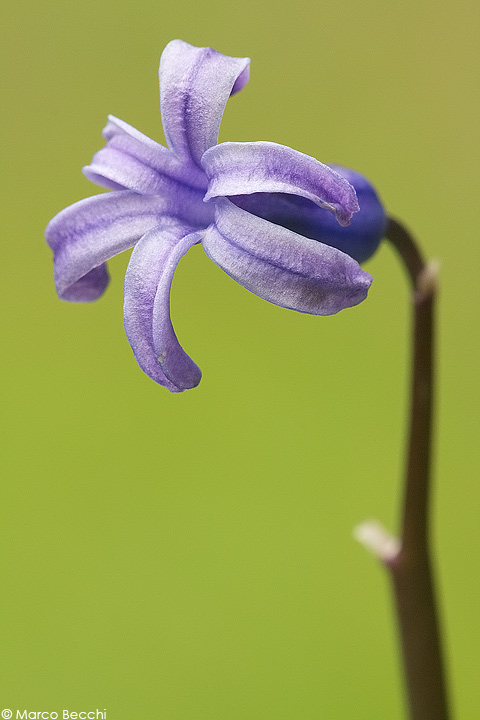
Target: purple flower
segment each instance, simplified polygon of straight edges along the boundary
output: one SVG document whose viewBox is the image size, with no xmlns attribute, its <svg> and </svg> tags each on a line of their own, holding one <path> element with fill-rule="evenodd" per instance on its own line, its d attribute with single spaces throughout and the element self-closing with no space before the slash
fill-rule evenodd
<svg viewBox="0 0 480 720">
<path fill-rule="evenodd" d="M 385 214 L 372 186 L 360 174 L 338 167 L 334 169 L 288 147 L 269 142 L 217 143 L 220 123 L 227 100 L 248 82 L 250 59 L 224 56 L 210 48 L 197 48 L 177 39 L 169 43 L 162 54 L 159 71 L 162 120 L 168 149 L 111 115 L 103 132 L 106 144 L 83 170 L 89 180 L 112 190 L 74 203 L 54 217 L 46 228 L 46 239 L 54 253 L 56 291 L 61 299 L 85 303 L 101 297 L 109 281 L 105 262 L 118 253 L 134 247 L 125 277 L 124 317 L 126 333 L 139 365 L 152 379 L 175 393 L 198 385 L 202 372 L 179 345 L 170 319 L 170 289 L 176 265 L 191 246 L 200 242 L 208 256 L 242 286 L 272 303 L 306 313 L 328 315 L 365 300 L 372 277 L 358 266 L 376 250 L 385 226 Z M 358 209 L 357 194 L 363 210 L 349 222 Z"/>
</svg>

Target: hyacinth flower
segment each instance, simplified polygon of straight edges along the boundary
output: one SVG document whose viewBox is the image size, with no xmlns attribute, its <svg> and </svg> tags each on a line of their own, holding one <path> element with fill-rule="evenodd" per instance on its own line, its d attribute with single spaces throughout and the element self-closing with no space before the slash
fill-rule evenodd
<svg viewBox="0 0 480 720">
<path fill-rule="evenodd" d="M 250 59 L 226 56 L 210 48 L 199 48 L 177 39 L 167 44 L 160 61 L 159 75 L 162 122 L 168 148 L 160 145 L 126 123 L 111 116 L 103 132 L 106 144 L 83 170 L 88 180 L 112 190 L 75 203 L 55 216 L 47 227 L 46 238 L 54 253 L 55 283 L 60 299 L 83 303 L 99 299 L 109 282 L 105 262 L 118 253 L 134 247 L 125 277 L 124 321 L 126 333 L 139 365 L 153 380 L 175 393 L 198 385 L 202 373 L 179 344 L 170 319 L 170 289 L 176 265 L 189 248 L 200 242 L 209 257 L 242 286 L 272 303 L 302 312 L 327 316 L 359 303 L 366 298 L 372 277 L 358 265 L 375 253 L 387 223 L 384 211 L 371 184 L 360 174 L 342 167 L 331 167 L 288 147 L 271 142 L 217 143 L 221 119 L 228 97 L 242 89 L 249 79 Z"/>
<path fill-rule="evenodd" d="M 195 244 L 201 244 L 207 255 L 239 284 L 268 301 L 296 311 L 328 316 L 365 300 L 372 278 L 359 265 L 374 254 L 383 236 L 392 243 L 405 266 L 413 288 L 413 357 L 410 422 L 401 533 L 397 540 L 373 520 L 358 526 L 355 536 L 375 553 L 390 573 L 395 597 L 411 720 L 449 720 L 429 542 L 430 465 L 433 386 L 433 324 L 437 268 L 426 264 L 413 238 L 401 223 L 387 216 L 371 184 L 362 175 L 343 167 L 325 165 L 305 154 L 271 142 L 217 143 L 221 119 L 228 97 L 242 89 L 249 79 L 249 58 L 228 57 L 208 48 L 198 48 L 176 39 L 163 50 L 159 73 L 162 123 L 168 148 L 160 145 L 122 121 L 111 116 L 103 133 L 106 143 L 84 170 L 86 177 L 111 191 L 79 201 L 52 218 L 45 236 L 54 253 L 55 283 L 60 299 L 86 303 L 100 298 L 108 285 L 107 261 L 120 252 L 133 248 L 125 279 L 124 317 L 126 334 L 139 365 L 153 380 L 175 393 L 198 385 L 202 373 L 179 344 L 170 319 L 170 291 L 174 271 L 183 255 Z"/>
</svg>

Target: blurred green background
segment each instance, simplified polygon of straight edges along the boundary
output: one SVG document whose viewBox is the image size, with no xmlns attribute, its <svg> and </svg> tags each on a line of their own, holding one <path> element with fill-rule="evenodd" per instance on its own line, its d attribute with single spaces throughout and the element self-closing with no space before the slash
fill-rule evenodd
<svg viewBox="0 0 480 720">
<path fill-rule="evenodd" d="M 407 282 L 392 250 L 384 245 L 366 267 L 375 279 L 367 302 L 330 319 L 305 316 L 267 304 L 235 284 L 196 247 L 184 258 L 173 282 L 173 318 L 179 338 L 204 372 L 198 389 L 172 396 L 139 371 L 124 335 L 122 320 L 123 277 L 128 256 L 110 262 L 112 283 L 103 300 L 90 306 L 61 303 L 54 294 L 51 255 L 42 238 L 46 222 L 64 206 L 98 191 L 79 172 L 103 143 L 100 132 L 111 112 L 163 143 L 158 106 L 157 67 L 162 48 L 175 37 L 229 54 L 252 57 L 251 83 L 227 104 L 220 140 L 271 140 L 363 172 L 375 183 L 390 214 L 401 218 L 417 233 L 427 256 L 441 259 L 434 533 L 454 705 L 461 720 L 476 720 L 480 714 L 479 654 L 479 359 L 478 306 L 479 12 L 476 2 L 313 0 L 306 2 L 176 2 L 4 0 L 1 21 L 2 269 L 2 432 L 0 708 L 52 711 L 107 709 L 108 720 L 287 720 L 405 718 L 389 585 L 379 565 L 351 538 L 354 524 L 374 516 L 396 529 L 407 402 L 409 316 Z"/>
</svg>

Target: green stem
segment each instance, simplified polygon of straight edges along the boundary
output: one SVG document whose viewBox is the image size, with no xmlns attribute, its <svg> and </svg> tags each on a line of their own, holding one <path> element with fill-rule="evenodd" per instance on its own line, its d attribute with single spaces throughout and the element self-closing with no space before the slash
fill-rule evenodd
<svg viewBox="0 0 480 720">
<path fill-rule="evenodd" d="M 390 218 L 385 237 L 394 245 L 406 267 L 413 286 L 413 306 L 414 318 L 410 422 L 400 552 L 384 562 L 391 574 L 395 598 L 411 720 L 448 720 L 449 716 L 432 569 L 429 536 L 430 476 L 433 381 L 434 304 L 436 292 L 436 273 L 431 266 L 426 265 L 411 236 L 400 223 Z"/>
</svg>

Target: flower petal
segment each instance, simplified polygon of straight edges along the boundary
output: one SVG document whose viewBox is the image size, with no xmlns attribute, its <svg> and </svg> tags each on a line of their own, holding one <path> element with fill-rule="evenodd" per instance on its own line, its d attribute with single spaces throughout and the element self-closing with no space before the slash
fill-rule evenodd
<svg viewBox="0 0 480 720">
<path fill-rule="evenodd" d="M 132 254 L 125 277 L 125 291 L 124 318 L 126 334 L 139 365 L 154 381 L 166 387 L 173 392 L 179 392 L 197 386 L 201 378 L 201 371 L 181 347 L 173 329 L 170 316 L 170 290 L 174 272 L 179 261 L 189 248 L 202 240 L 202 233 L 178 224 L 170 224 L 152 229 L 137 244 Z"/>
<path fill-rule="evenodd" d="M 161 194 L 166 191 L 176 192 L 178 186 L 186 188 L 197 202 L 203 197 L 207 184 L 204 172 L 197 167 L 186 169 L 184 164 L 169 150 L 123 121 L 110 115 L 107 124 L 102 133 L 108 144 L 94 155 L 91 163 L 83 168 L 83 172 L 89 180 L 104 187 L 116 189 L 128 189 L 144 194 Z"/>
<path fill-rule="evenodd" d="M 301 196 L 332 212 L 341 226 L 348 225 L 353 214 L 359 210 L 355 190 L 347 180 L 330 167 L 309 156 L 282 145 L 266 141 L 242 143 L 230 142 L 221 144 L 207 150 L 203 156 L 202 163 L 209 180 L 209 187 L 204 201 L 221 196 L 244 195 L 254 193 L 286 193 Z"/>
<path fill-rule="evenodd" d="M 254 193 L 250 195 L 231 196 L 230 199 L 237 205 L 247 211 L 302 235 L 339 249 L 354 258 L 357 262 L 362 263 L 374 254 L 384 234 L 386 225 L 386 215 L 382 205 L 372 185 L 360 174 L 345 168 L 334 166 L 338 173 L 343 175 L 355 188 L 361 211 L 354 215 L 350 225 L 342 227 L 337 223 L 333 215 L 305 198 L 298 196 L 281 193 Z"/>
<path fill-rule="evenodd" d="M 159 71 L 161 112 L 165 136 L 168 146 L 178 157 L 192 161 L 200 166 L 201 158 L 206 149 L 216 144 L 222 116 L 227 101 L 230 95 L 240 90 L 248 81 L 250 59 L 226 56 L 208 47 L 195 47 L 181 40 L 173 40 L 166 47 L 162 54 Z"/>
<path fill-rule="evenodd" d="M 338 248 L 361 263 L 370 258 L 376 251 L 385 233 L 388 219 L 384 208 L 372 184 L 361 174 L 349 168 L 332 164 L 331 167 L 354 186 L 361 211 L 353 216 L 351 225 L 347 228 L 341 228 L 333 222 L 328 214 L 324 222 L 326 239 L 322 241 Z"/>
<path fill-rule="evenodd" d="M 225 198 L 216 200 L 216 223 L 207 229 L 202 244 L 207 254 L 227 273 L 248 290 L 275 304 L 302 312 L 321 315 L 329 315 L 359 303 L 365 299 L 372 279 L 370 275 L 362 270 L 356 261 L 341 251 L 300 235 L 245 211 Z"/>
<path fill-rule="evenodd" d="M 55 283 L 60 299 L 78 302 L 87 302 L 95 300 L 102 295 L 108 283 L 108 274 L 103 263 L 115 255 L 131 247 L 149 230 L 163 220 L 169 208 L 167 203 L 156 197 L 147 197 L 129 191 L 121 190 L 86 198 L 74 204 L 57 214 L 47 226 L 45 235 L 48 243 L 54 252 L 55 274 Z"/>
</svg>

